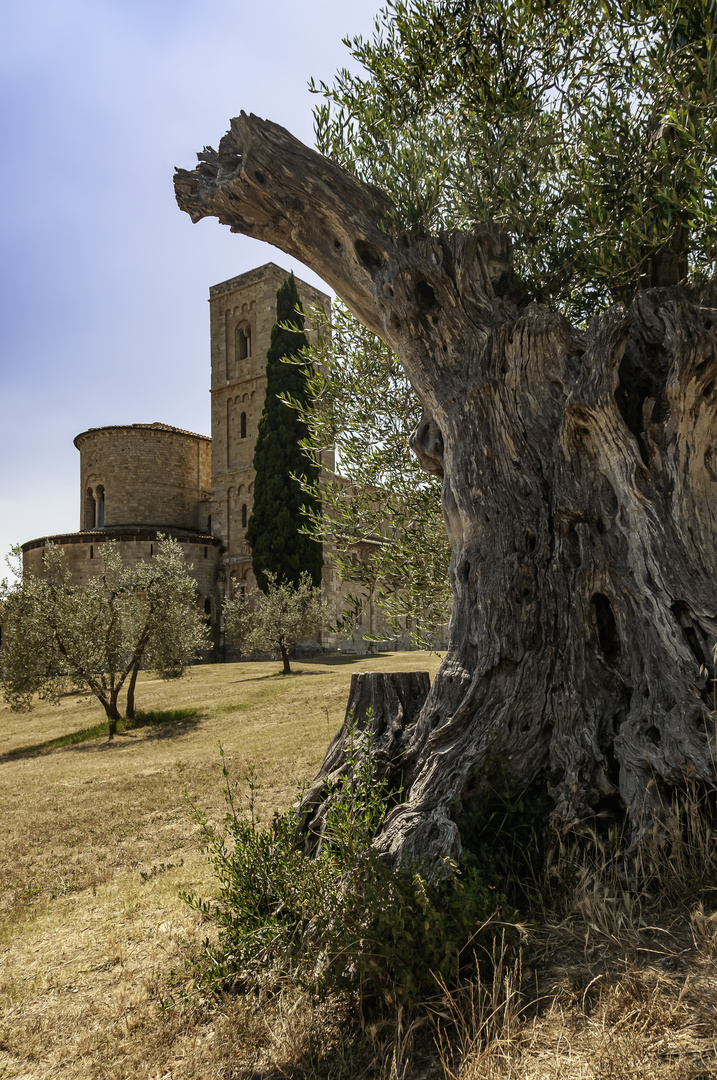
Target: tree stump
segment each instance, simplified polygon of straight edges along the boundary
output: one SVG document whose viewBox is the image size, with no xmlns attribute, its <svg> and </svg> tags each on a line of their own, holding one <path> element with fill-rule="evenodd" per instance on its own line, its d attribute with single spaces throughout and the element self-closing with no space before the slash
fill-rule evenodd
<svg viewBox="0 0 717 1080">
<path fill-rule="evenodd" d="M 317 854 L 321 847 L 325 829 L 329 795 L 348 779 L 354 761 L 371 747 L 377 781 L 386 780 L 391 788 L 402 786 L 402 766 L 396 755 L 406 728 L 411 725 L 421 711 L 430 690 L 430 677 L 428 671 L 383 673 L 373 672 L 353 673 L 344 722 L 328 747 L 322 766 L 299 804 L 299 834 L 304 837 L 304 849 L 307 854 Z"/>
</svg>

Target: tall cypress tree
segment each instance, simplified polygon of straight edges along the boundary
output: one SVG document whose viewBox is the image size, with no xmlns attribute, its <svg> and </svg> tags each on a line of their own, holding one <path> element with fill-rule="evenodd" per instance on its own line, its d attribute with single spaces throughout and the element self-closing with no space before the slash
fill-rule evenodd
<svg viewBox="0 0 717 1080">
<path fill-rule="evenodd" d="M 318 502 L 303 491 L 292 475 L 304 475 L 311 479 L 318 477 L 318 466 L 305 455 L 299 444 L 308 432 L 297 411 L 285 405 L 279 397 L 285 394 L 307 404 L 306 381 L 301 367 L 287 360 L 295 357 L 307 343 L 301 306 L 293 273 L 277 291 L 277 318 L 271 332 L 271 343 L 268 351 L 266 397 L 258 431 L 253 464 L 256 471 L 253 508 L 246 535 L 252 554 L 252 566 L 259 588 L 267 592 L 266 571 L 274 573 L 279 582 L 286 581 L 298 586 L 301 573 L 308 572 L 315 586 L 320 584 L 323 559 L 321 545 L 302 531 L 302 505 L 313 511 L 318 509 Z"/>
</svg>

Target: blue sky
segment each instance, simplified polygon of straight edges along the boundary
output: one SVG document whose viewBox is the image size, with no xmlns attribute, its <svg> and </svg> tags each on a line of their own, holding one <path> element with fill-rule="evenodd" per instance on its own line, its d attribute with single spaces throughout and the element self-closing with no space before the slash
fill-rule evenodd
<svg viewBox="0 0 717 1080">
<path fill-rule="evenodd" d="M 0 142 L 4 159 L 0 173 L 0 557 L 12 543 L 79 528 L 79 456 L 71 440 L 89 426 L 157 420 L 209 434 L 208 286 L 271 260 L 320 285 L 312 273 L 267 245 L 234 235 L 211 219 L 195 225 L 175 205 L 172 186 L 173 166 L 192 167 L 203 144 L 215 145 L 241 108 L 277 121 L 311 144 L 313 98 L 306 89 L 309 76 L 327 79 L 349 60 L 342 36 L 370 33 L 381 0 L 303 0 L 302 4 L 276 0 L 250 4 L 242 0 L 44 0 L 4 1 L 0 45 Z"/>
</svg>

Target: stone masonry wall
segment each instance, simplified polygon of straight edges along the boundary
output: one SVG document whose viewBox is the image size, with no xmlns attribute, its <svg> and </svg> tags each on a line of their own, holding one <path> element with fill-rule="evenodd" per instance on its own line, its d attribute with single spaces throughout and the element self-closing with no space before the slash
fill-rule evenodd
<svg viewBox="0 0 717 1080">
<path fill-rule="evenodd" d="M 208 497 L 211 481 L 211 441 L 205 437 L 160 424 L 148 425 L 139 424 L 91 429 L 77 436 L 75 442 L 81 457 L 81 530 L 115 526 L 140 525 L 206 530 L 208 507 L 199 505 Z M 100 505 L 102 495 L 104 516 L 102 521 Z"/>
<path fill-rule="evenodd" d="M 44 573 L 43 557 L 47 540 L 63 548 L 65 558 L 65 567 L 70 571 L 73 584 L 83 586 L 94 576 L 101 571 L 102 563 L 101 554 L 108 541 L 115 541 L 119 546 L 124 564 L 131 570 L 141 561 L 148 561 L 157 549 L 157 535 L 152 531 L 129 533 L 115 533 L 99 531 L 90 533 L 64 534 L 28 542 L 23 547 L 23 562 L 24 570 L 41 577 Z M 187 563 L 191 565 L 191 573 L 197 584 L 197 588 L 202 604 L 207 597 L 213 597 L 216 592 L 220 542 L 208 536 L 189 537 L 178 534 L 173 534 L 182 547 Z M 172 535 L 171 530 L 163 535 Z"/>
</svg>

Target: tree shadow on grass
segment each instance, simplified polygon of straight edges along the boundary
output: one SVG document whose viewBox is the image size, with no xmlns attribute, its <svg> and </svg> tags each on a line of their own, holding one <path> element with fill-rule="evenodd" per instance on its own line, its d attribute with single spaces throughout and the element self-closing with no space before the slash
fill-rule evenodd
<svg viewBox="0 0 717 1080">
<path fill-rule="evenodd" d="M 316 675 L 327 674 L 324 672 L 317 671 L 311 672 L 307 672 L 302 669 L 297 668 L 286 674 L 281 670 L 262 675 L 239 680 L 237 681 L 243 683 L 255 681 L 279 680 L 286 679 L 291 679 L 298 676 L 307 675 Z"/>
<path fill-rule="evenodd" d="M 158 739 L 175 738 L 195 729 L 206 715 L 196 708 L 186 708 L 184 709 L 143 711 L 137 711 L 134 721 L 125 721 L 125 730 L 123 734 L 131 735 L 132 731 L 141 728 L 152 728 L 145 738 Z"/>
<path fill-rule="evenodd" d="M 384 658 L 391 654 L 387 652 L 378 652 L 371 654 L 355 654 L 301 657 L 300 661 L 292 658 L 292 663 L 300 663 L 304 665 L 314 665 L 318 667 L 338 667 L 354 665 L 358 662 L 367 662 Z M 293 669 L 289 674 L 285 674 L 281 669 L 264 675 L 234 679 L 231 684 L 242 684 L 247 682 L 286 679 L 299 675 L 310 676 L 317 676 L 329 674 L 324 670 L 307 670 L 303 667 Z M 239 663 L 265 663 L 265 660 L 252 660 L 247 657 L 242 659 Z"/>
<path fill-rule="evenodd" d="M 118 722 L 117 738 L 111 742 L 108 739 L 108 726 L 106 721 L 92 727 L 38 743 L 17 747 L 0 755 L 0 764 L 15 760 L 37 757 L 55 750 L 64 748 L 85 751 L 109 750 L 121 745 L 123 737 L 132 737 L 135 730 L 148 727 L 153 730 L 146 736 L 153 739 L 164 739 L 178 737 L 196 728 L 204 715 L 196 708 L 185 709 L 137 711 L 134 720 L 122 720 Z M 103 738 L 105 743 L 98 745 L 87 745 Z"/>
</svg>

